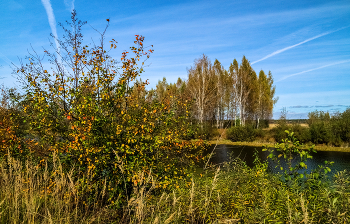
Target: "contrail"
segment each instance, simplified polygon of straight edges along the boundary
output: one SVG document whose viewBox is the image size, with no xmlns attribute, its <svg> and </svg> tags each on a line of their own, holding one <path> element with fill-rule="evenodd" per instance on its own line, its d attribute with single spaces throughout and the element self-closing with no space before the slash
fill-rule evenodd
<svg viewBox="0 0 350 224">
<path fill-rule="evenodd" d="M 294 76 L 302 74 L 313 71 L 321 69 L 327 67 L 336 65 L 341 64 L 348 62 L 350 62 L 350 60 L 344 60 L 342 61 L 337 62 L 330 64 L 326 65 L 316 68 L 311 69 L 297 73 L 285 76 L 278 80 L 277 82 L 279 82 L 286 79 L 291 77 Z"/>
<path fill-rule="evenodd" d="M 11 67 L 11 65 L 15 65 L 9 58 L 0 52 L 0 58 L 4 61 Z M 6 77 L 0 77 L 0 79 L 4 79 Z M 0 69 L 1 68 L 4 66 L 0 65 Z"/>
<path fill-rule="evenodd" d="M 0 58 L 2 58 L 7 64 L 11 66 L 13 63 L 12 61 L 3 54 L 0 52 Z"/>
<path fill-rule="evenodd" d="M 64 0 L 64 2 L 67 8 L 70 8 L 68 9 L 72 12 L 73 11 L 75 7 L 74 4 L 75 0 L 70 1 L 68 0 Z"/>
<path fill-rule="evenodd" d="M 349 27 L 350 27 L 350 26 L 346 26 L 341 28 L 340 28 L 336 30 L 323 33 L 313 37 L 301 42 L 291 46 L 278 50 L 258 60 L 251 63 L 252 65 L 256 63 L 264 60 L 273 56 L 281 53 L 288 50 L 300 45 L 301 45 L 308 42 L 316 39 L 329 34 L 345 29 Z"/>
<path fill-rule="evenodd" d="M 57 40 L 58 37 L 56 27 L 56 23 L 55 18 L 52 7 L 50 1 L 51 0 L 41 0 L 42 3 L 45 8 L 48 18 L 51 30 L 54 37 L 55 42 L 58 53 L 57 54 L 59 61 L 60 62 L 61 62 L 60 49 L 60 45 L 58 41 Z"/>
</svg>

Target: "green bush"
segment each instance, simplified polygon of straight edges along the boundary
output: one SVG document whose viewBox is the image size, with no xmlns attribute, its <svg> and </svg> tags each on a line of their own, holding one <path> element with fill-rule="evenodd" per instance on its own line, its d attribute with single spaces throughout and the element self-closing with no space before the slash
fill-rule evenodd
<svg viewBox="0 0 350 224">
<path fill-rule="evenodd" d="M 347 110 L 342 113 L 338 113 L 333 116 L 331 120 L 332 124 L 332 131 L 335 137 L 335 143 L 343 141 L 344 142 L 350 142 L 350 108 L 347 109 Z"/>
<path fill-rule="evenodd" d="M 326 144 L 332 142 L 333 138 L 330 125 L 329 124 L 324 122 L 325 121 L 318 121 L 311 124 L 309 130 L 310 131 L 311 141 L 316 144 Z"/>
<path fill-rule="evenodd" d="M 265 128 L 269 128 L 269 120 L 260 120 L 259 123 L 259 127 L 257 128 L 261 129 Z"/>
<path fill-rule="evenodd" d="M 264 138 L 266 134 L 265 131 L 259 128 L 260 129 L 255 129 L 255 136 L 256 138 L 260 138 L 263 139 Z"/>
<path fill-rule="evenodd" d="M 341 146 L 343 142 L 350 142 L 350 107 L 348 109 L 341 113 L 340 112 L 336 113 L 331 117 L 329 113 L 321 111 L 316 111 L 309 113 L 309 117 L 308 121 L 311 141 L 317 144 L 331 144 L 337 146 Z"/>
<path fill-rule="evenodd" d="M 254 141 L 256 137 L 256 131 L 252 126 L 248 125 L 246 126 L 238 126 L 229 128 L 226 133 L 227 139 L 231 139 L 230 140 L 235 142 L 240 141 L 246 141 L 251 142 L 249 141 Z"/>
<path fill-rule="evenodd" d="M 291 126 L 287 126 L 287 124 L 283 125 L 279 125 L 276 127 L 271 129 L 270 132 L 271 134 L 274 138 L 276 142 L 278 142 L 282 139 L 286 138 L 287 136 L 285 130 L 289 130 L 293 131 L 296 138 L 302 143 L 306 143 L 312 141 L 311 136 L 309 128 L 301 126 L 300 124 L 294 124 Z"/>
<path fill-rule="evenodd" d="M 284 124 L 279 124 L 275 127 L 270 130 L 271 135 L 273 136 L 276 142 L 281 141 L 279 140 L 283 139 L 287 137 L 287 133 L 286 135 L 285 130 L 288 130 L 288 127 L 286 123 L 282 123 Z"/>
<path fill-rule="evenodd" d="M 300 124 L 293 124 L 291 128 L 291 129 L 294 133 L 294 136 L 302 143 L 306 143 L 311 141 L 311 137 L 310 133 L 309 128 L 301 126 Z"/>
<path fill-rule="evenodd" d="M 201 125 L 199 123 L 197 126 L 197 131 L 194 135 L 195 138 L 198 139 L 204 139 L 208 140 L 216 136 L 220 136 L 219 135 L 218 129 L 211 124 L 209 123 L 205 123 Z"/>
<path fill-rule="evenodd" d="M 311 140 L 313 143 L 318 144 L 325 144 L 334 142 L 335 137 L 332 130 L 332 121 L 329 113 L 327 112 L 319 111 L 315 110 L 317 111 L 311 112 L 308 115 L 309 118 L 308 121 Z"/>
</svg>

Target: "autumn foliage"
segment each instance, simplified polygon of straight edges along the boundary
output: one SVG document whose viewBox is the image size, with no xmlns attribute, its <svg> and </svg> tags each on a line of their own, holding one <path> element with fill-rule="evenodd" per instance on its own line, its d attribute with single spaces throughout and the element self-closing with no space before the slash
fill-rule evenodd
<svg viewBox="0 0 350 224">
<path fill-rule="evenodd" d="M 200 161 L 203 142 L 199 141 L 195 142 L 184 141 L 188 124 L 189 114 L 185 113 L 181 114 L 175 113 L 177 107 L 183 110 L 191 106 L 189 101 L 165 100 L 161 102 L 147 98 L 148 92 L 144 87 L 149 83 L 136 80 L 143 71 L 145 62 L 153 52 L 152 46 L 145 47 L 143 36 L 135 35 L 134 45 L 127 51 L 122 52 L 120 62 L 109 55 L 118 48 L 115 40 L 110 41 L 107 48 L 104 42 L 104 34 L 106 30 L 101 34 L 100 45 L 91 47 L 84 44 L 81 28 L 85 23 L 78 21 L 75 11 L 69 24 L 73 29 L 63 28 L 65 32 L 63 40 L 57 39 L 61 47 L 54 53 L 44 50 L 45 56 L 51 64 L 52 68 L 46 68 L 41 57 L 34 52 L 15 71 L 22 82 L 25 93 L 24 99 L 20 103 L 22 107 L 20 118 L 27 126 L 26 133 L 23 138 L 32 142 L 23 146 L 33 153 L 48 156 L 54 152 L 59 154 L 64 167 L 67 171 L 72 167 L 79 167 L 77 177 L 84 175 L 92 176 L 90 181 L 82 180 L 82 184 L 93 189 L 101 183 L 108 183 L 108 188 L 111 198 L 127 194 L 129 189 L 141 182 L 140 171 L 152 174 L 157 180 L 156 188 L 176 189 L 178 180 L 190 178 L 189 172 L 195 161 Z M 7 117 L 11 115 L 2 109 L 1 133 L 2 149 L 13 149 L 13 142 L 17 140 L 13 133 L 16 128 Z"/>
<path fill-rule="evenodd" d="M 12 120 L 11 119 L 11 113 L 9 109 L 8 111 L 7 105 L 7 101 L 5 101 L 4 96 L 4 90 L 2 90 L 2 100 L 0 110 L 0 143 L 1 141 L 0 148 L 1 152 L 6 153 L 6 152 L 10 147 L 13 148 L 14 143 L 18 142 L 17 141 L 17 140 L 14 129 L 16 128 Z"/>
</svg>

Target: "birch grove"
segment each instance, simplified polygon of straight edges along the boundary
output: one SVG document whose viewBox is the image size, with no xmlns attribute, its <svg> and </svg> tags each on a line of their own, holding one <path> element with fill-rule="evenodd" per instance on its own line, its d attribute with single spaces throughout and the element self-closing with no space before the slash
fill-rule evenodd
<svg viewBox="0 0 350 224">
<path fill-rule="evenodd" d="M 193 120 L 202 126 L 205 123 L 217 128 L 224 128 L 230 125 L 240 125 L 244 126 L 248 122 L 258 128 L 261 126 L 261 120 L 269 120 L 272 116 L 273 107 L 277 100 L 275 97 L 275 87 L 273 84 L 273 77 L 270 71 L 267 76 L 263 70 L 260 71 L 258 77 L 247 58 L 243 56 L 241 64 L 235 58 L 226 71 L 221 63 L 216 59 L 213 64 L 205 54 L 200 58 L 195 60 L 193 65 L 188 70 L 188 75 L 187 80 L 181 80 L 181 85 L 177 84 L 167 84 L 166 79 L 159 81 L 157 88 L 154 92 L 158 95 L 159 102 L 173 94 L 166 94 L 166 91 L 181 92 L 181 99 L 185 98 L 193 102 L 192 111 Z M 172 100 L 177 97 L 174 94 Z"/>
</svg>

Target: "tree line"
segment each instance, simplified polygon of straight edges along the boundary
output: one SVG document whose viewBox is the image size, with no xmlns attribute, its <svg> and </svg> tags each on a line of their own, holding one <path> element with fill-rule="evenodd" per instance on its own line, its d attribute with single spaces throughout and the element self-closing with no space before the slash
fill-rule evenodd
<svg viewBox="0 0 350 224">
<path fill-rule="evenodd" d="M 193 65 L 188 70 L 188 75 L 187 80 L 178 79 L 176 83 L 167 83 L 166 77 L 159 81 L 155 89 L 151 89 L 148 94 L 148 98 L 153 100 L 162 101 L 168 100 L 173 101 L 179 100 L 181 101 L 186 100 L 192 102 L 191 113 L 193 120 L 201 125 L 208 123 L 219 128 L 226 128 L 225 123 L 232 126 L 245 126 L 249 122 L 254 124 L 256 128 L 260 127 L 261 120 L 268 120 L 272 117 L 273 105 L 279 100 L 275 96 L 275 87 L 271 71 L 266 74 L 262 69 L 258 75 L 251 66 L 247 58 L 244 55 L 240 65 L 235 58 L 227 70 L 223 66 L 216 58 L 213 64 L 205 54 L 202 57 L 195 60 Z"/>
</svg>

